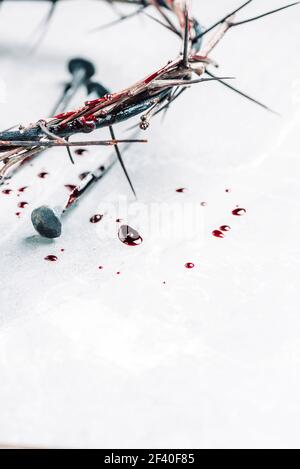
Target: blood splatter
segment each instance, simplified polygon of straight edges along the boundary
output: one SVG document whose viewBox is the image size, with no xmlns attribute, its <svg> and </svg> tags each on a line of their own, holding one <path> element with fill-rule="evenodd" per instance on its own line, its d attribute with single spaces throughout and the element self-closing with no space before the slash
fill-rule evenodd
<svg viewBox="0 0 300 469">
<path fill-rule="evenodd" d="M 185 267 L 188 269 L 192 269 L 196 266 L 194 265 L 196 264 L 189 262 L 185 264 Z"/>
<path fill-rule="evenodd" d="M 180 193 L 184 193 L 186 190 L 186 188 L 179 188 L 175 190 L 177 191 L 175 192 Z"/>
<path fill-rule="evenodd" d="M 128 225 L 122 225 L 119 230 L 118 235 L 119 238 L 121 242 L 129 246 L 136 246 L 140 245 L 143 241 L 143 240 L 139 233 L 134 229 Z"/>
<path fill-rule="evenodd" d="M 214 230 L 212 233 L 213 236 L 218 238 L 222 238 L 221 239 L 225 237 L 224 233 L 222 231 L 218 230 Z"/>
<path fill-rule="evenodd" d="M 28 202 L 23 201 L 19 203 L 18 206 L 19 208 L 24 209 L 28 204 Z"/>
<path fill-rule="evenodd" d="M 10 195 L 13 191 L 10 189 L 5 189 L 1 191 L 3 192 L 2 193 L 6 195 Z"/>
<path fill-rule="evenodd" d="M 101 221 L 103 217 L 104 216 L 100 214 L 96 214 L 90 218 L 90 222 L 94 224 L 95 224 Z"/>
<path fill-rule="evenodd" d="M 50 174 L 47 172 L 40 172 L 38 175 L 39 178 L 44 179 Z"/>
<path fill-rule="evenodd" d="M 87 153 L 87 149 L 83 149 L 82 148 L 75 150 L 74 154 L 75 153 L 77 155 L 82 156 L 86 151 Z"/>
<path fill-rule="evenodd" d="M 25 192 L 28 187 L 29 186 L 25 186 L 20 188 L 19 187 L 18 192 L 23 193 Z"/>
<path fill-rule="evenodd" d="M 242 208 L 237 208 L 233 210 L 232 213 L 235 216 L 242 216 L 246 214 L 247 213 L 246 209 Z"/>
<path fill-rule="evenodd" d="M 76 188 L 76 185 L 68 184 L 66 184 L 65 187 L 66 188 L 71 192 L 75 190 L 74 189 Z"/>
<path fill-rule="evenodd" d="M 58 259 L 58 257 L 54 255 L 49 255 L 45 257 L 44 260 L 51 262 L 56 262 Z"/>
<path fill-rule="evenodd" d="M 220 228 L 221 231 L 226 232 L 230 231 L 231 229 L 231 227 L 227 225 L 222 225 Z"/>
<path fill-rule="evenodd" d="M 90 173 L 91 172 L 86 171 L 88 172 L 84 172 L 82 173 L 78 176 L 80 180 L 82 180 L 86 178 Z"/>
</svg>

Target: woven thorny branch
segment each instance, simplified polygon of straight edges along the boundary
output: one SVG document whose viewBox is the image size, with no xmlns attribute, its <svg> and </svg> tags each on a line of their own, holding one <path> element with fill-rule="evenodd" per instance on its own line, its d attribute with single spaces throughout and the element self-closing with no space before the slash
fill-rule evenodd
<svg viewBox="0 0 300 469">
<path fill-rule="evenodd" d="M 78 109 L 39 121 L 24 128 L 0 133 L 0 162 L 4 162 L 0 174 L 2 178 L 8 169 L 47 148 L 54 146 L 68 146 L 77 144 L 68 142 L 69 137 L 81 132 L 91 132 L 96 129 L 111 126 L 116 123 L 124 121 L 142 113 L 140 127 L 145 130 L 149 125 L 150 118 L 166 107 L 185 89 L 190 85 L 217 78 L 202 78 L 207 71 L 208 65 L 216 65 L 210 56 L 214 49 L 231 27 L 242 24 L 253 19 L 248 20 L 238 23 L 234 22 L 235 14 L 251 2 L 250 0 L 201 34 L 194 27 L 194 21 L 189 20 L 187 1 L 182 0 L 168 0 L 180 21 L 182 28 L 182 18 L 184 18 L 183 43 L 183 51 L 176 59 L 171 61 L 158 70 L 129 87 L 119 92 L 108 94 L 101 98 L 86 102 L 83 106 Z M 217 29 L 199 51 L 199 42 L 205 34 L 217 27 Z M 93 142 L 96 144 L 117 145 L 115 140 L 108 142 Z M 76 145 L 82 145 L 81 141 Z"/>
</svg>

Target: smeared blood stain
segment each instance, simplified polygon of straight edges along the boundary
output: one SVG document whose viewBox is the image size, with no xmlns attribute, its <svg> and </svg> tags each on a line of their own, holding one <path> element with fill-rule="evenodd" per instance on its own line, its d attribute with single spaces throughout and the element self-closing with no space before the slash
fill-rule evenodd
<svg viewBox="0 0 300 469">
<path fill-rule="evenodd" d="M 18 205 L 19 208 L 24 209 L 28 204 L 28 202 L 22 201 L 24 202 L 20 202 Z"/>
<path fill-rule="evenodd" d="M 58 257 L 54 255 L 49 255 L 45 257 L 44 260 L 51 262 L 56 262 L 58 259 Z"/>
<path fill-rule="evenodd" d="M 68 208 L 75 203 L 80 194 L 77 188 L 75 188 L 70 195 L 68 201 L 66 205 L 66 209 Z"/>
<path fill-rule="evenodd" d="M 94 224 L 95 224 L 101 221 L 103 217 L 104 216 L 100 214 L 96 214 L 90 218 L 90 222 Z"/>
<path fill-rule="evenodd" d="M 175 190 L 177 191 L 175 192 L 180 193 L 184 193 L 186 190 L 186 188 L 179 188 Z"/>
<path fill-rule="evenodd" d="M 246 209 L 242 208 L 237 208 L 233 210 L 232 213 L 235 216 L 242 216 L 246 214 L 247 213 Z"/>
<path fill-rule="evenodd" d="M 82 173 L 78 176 L 80 180 L 82 180 L 86 178 L 90 173 L 91 172 L 84 172 Z"/>
<path fill-rule="evenodd" d="M 222 225 L 220 228 L 221 231 L 226 232 L 230 231 L 231 229 L 231 227 L 227 225 Z"/>
<path fill-rule="evenodd" d="M 76 187 L 76 185 L 68 184 L 66 184 L 65 187 L 66 188 L 70 191 L 73 192 Z"/>
<path fill-rule="evenodd" d="M 224 238 L 225 236 L 223 232 L 219 230 L 214 230 L 212 233 L 213 236 L 219 238 Z"/>
<path fill-rule="evenodd" d="M 13 191 L 10 189 L 5 189 L 1 191 L 3 192 L 2 193 L 6 195 L 10 195 Z"/>
<path fill-rule="evenodd" d="M 50 174 L 47 172 L 40 172 L 38 175 L 39 178 L 44 179 Z"/>
<path fill-rule="evenodd" d="M 22 166 L 30 162 L 31 160 L 32 162 L 33 157 L 26 157 L 20 164 L 20 166 Z"/>
<path fill-rule="evenodd" d="M 86 152 L 87 152 L 87 149 L 83 149 L 82 148 L 75 150 L 75 154 L 81 156 Z"/>
<path fill-rule="evenodd" d="M 119 230 L 118 235 L 119 238 L 121 242 L 129 246 L 136 246 L 140 245 L 143 241 L 143 240 L 139 233 L 134 229 L 128 225 L 122 225 Z"/>
<path fill-rule="evenodd" d="M 187 269 L 193 269 L 195 266 L 196 265 L 190 262 L 188 263 L 186 263 L 185 266 Z"/>
<path fill-rule="evenodd" d="M 28 187 L 29 186 L 25 186 L 20 188 L 19 187 L 18 192 L 23 193 L 25 192 Z"/>
</svg>

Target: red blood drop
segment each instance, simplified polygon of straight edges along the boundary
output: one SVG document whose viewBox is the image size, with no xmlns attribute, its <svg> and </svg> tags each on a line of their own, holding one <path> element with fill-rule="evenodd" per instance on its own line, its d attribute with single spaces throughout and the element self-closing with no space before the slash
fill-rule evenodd
<svg viewBox="0 0 300 469">
<path fill-rule="evenodd" d="M 117 220 L 116 218 L 116 223 L 121 223 L 122 221 L 122 219 L 118 218 Z"/>
<path fill-rule="evenodd" d="M 187 190 L 184 188 L 180 188 L 175 190 L 177 191 L 175 192 L 179 193 L 183 193 Z"/>
<path fill-rule="evenodd" d="M 49 255 L 44 258 L 46 261 L 52 262 L 56 262 L 58 260 L 57 256 L 53 255 Z"/>
<path fill-rule="evenodd" d="M 6 189 L 2 190 L 2 193 L 6 195 L 8 195 L 12 193 L 13 191 L 10 189 Z"/>
<path fill-rule="evenodd" d="M 117 272 L 117 275 L 120 275 L 121 273 L 122 272 Z"/>
<path fill-rule="evenodd" d="M 76 185 L 68 184 L 65 185 L 65 186 L 68 190 L 72 192 L 76 187 Z"/>
<path fill-rule="evenodd" d="M 185 266 L 187 269 L 193 269 L 195 266 L 195 264 L 188 262 L 190 263 L 186 263 Z"/>
<path fill-rule="evenodd" d="M 224 225 L 220 227 L 220 230 L 224 232 L 227 232 L 231 230 L 231 228 L 229 226 L 225 225 Z"/>
<path fill-rule="evenodd" d="M 212 233 L 214 237 L 220 238 L 224 238 L 225 237 L 223 232 L 219 230 L 214 230 Z"/>
<path fill-rule="evenodd" d="M 99 266 L 98 268 L 99 270 L 103 270 L 103 266 Z"/>
<path fill-rule="evenodd" d="M 84 172 L 82 173 L 78 176 L 80 180 L 82 180 L 86 178 L 90 173 L 91 172 Z"/>
<path fill-rule="evenodd" d="M 246 209 L 242 208 L 236 208 L 238 209 L 234 209 L 232 212 L 233 215 L 236 216 L 242 216 L 246 214 L 246 212 L 247 214 Z"/>
<path fill-rule="evenodd" d="M 101 221 L 103 217 L 104 216 L 100 214 L 96 214 L 90 218 L 90 222 L 94 224 L 95 224 Z"/>
<path fill-rule="evenodd" d="M 22 212 L 17 212 L 16 215 L 18 217 L 20 217 L 21 213 Z"/>
<path fill-rule="evenodd" d="M 20 202 L 18 205 L 19 208 L 24 209 L 28 204 L 28 202 L 22 201 L 24 202 Z"/>
<path fill-rule="evenodd" d="M 119 238 L 121 242 L 129 246 L 136 246 L 140 245 L 143 241 L 143 240 L 139 233 L 134 229 L 128 225 L 122 225 L 119 230 L 118 235 Z"/>
<path fill-rule="evenodd" d="M 24 193 L 22 192 L 26 192 L 24 191 L 29 187 L 25 186 L 20 188 L 19 187 L 18 192 Z"/>
<path fill-rule="evenodd" d="M 38 177 L 42 179 L 45 179 L 48 175 L 50 173 L 46 172 L 42 172 L 38 174 Z"/>
<path fill-rule="evenodd" d="M 231 189 L 226 189 L 225 191 L 226 193 L 230 193 L 231 191 Z"/>
<path fill-rule="evenodd" d="M 75 154 L 80 156 L 84 154 L 86 151 L 87 153 L 87 149 L 80 149 L 82 148 L 75 150 Z"/>
</svg>

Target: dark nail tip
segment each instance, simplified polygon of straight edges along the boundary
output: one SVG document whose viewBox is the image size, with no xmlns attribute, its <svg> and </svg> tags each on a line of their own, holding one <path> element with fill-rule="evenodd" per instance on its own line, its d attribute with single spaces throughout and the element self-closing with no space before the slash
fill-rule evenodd
<svg viewBox="0 0 300 469">
<path fill-rule="evenodd" d="M 34 228 L 41 236 L 46 238 L 53 239 L 60 237 L 62 232 L 62 225 L 60 219 L 58 215 L 53 208 L 46 206 L 42 206 L 32 211 L 31 220 Z"/>
<path fill-rule="evenodd" d="M 69 71 L 73 74 L 78 68 L 83 68 L 85 69 L 87 78 L 91 78 L 95 73 L 96 71 L 95 67 L 91 61 L 81 58 L 74 58 L 69 61 L 68 67 Z"/>
</svg>

